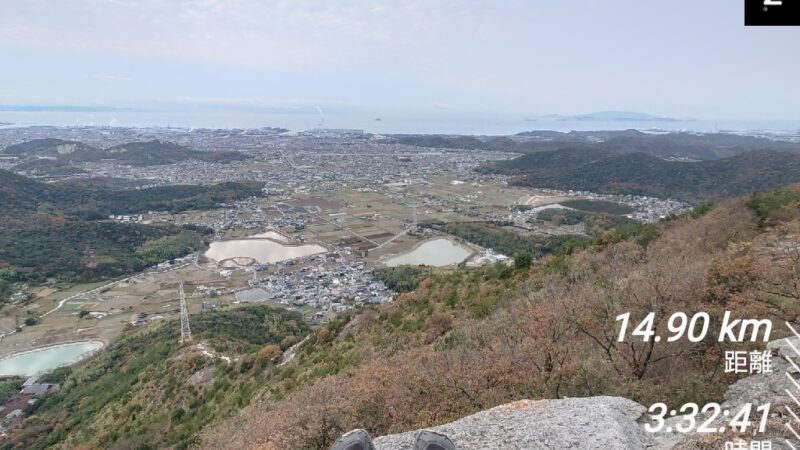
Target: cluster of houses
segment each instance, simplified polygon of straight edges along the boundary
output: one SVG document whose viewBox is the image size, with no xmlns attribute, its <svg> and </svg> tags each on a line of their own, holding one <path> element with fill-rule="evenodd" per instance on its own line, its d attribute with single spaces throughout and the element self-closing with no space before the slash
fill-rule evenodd
<svg viewBox="0 0 800 450">
<path fill-rule="evenodd" d="M 289 270 L 282 268 L 276 272 L 255 280 L 249 289 L 236 292 L 236 300 L 240 302 L 259 302 L 273 299 L 287 305 L 296 306 L 308 306 L 319 310 L 337 313 L 345 311 L 359 305 L 383 303 L 392 299 L 392 293 L 366 266 L 363 261 L 346 261 L 340 258 L 332 258 L 328 255 L 319 255 L 312 258 L 312 264 Z"/>
<path fill-rule="evenodd" d="M 5 436 L 9 428 L 23 419 L 27 407 L 37 402 L 39 398 L 59 387 L 58 383 L 39 383 L 37 374 L 26 379 L 19 392 L 11 396 L 0 407 L 0 436 Z"/>
</svg>

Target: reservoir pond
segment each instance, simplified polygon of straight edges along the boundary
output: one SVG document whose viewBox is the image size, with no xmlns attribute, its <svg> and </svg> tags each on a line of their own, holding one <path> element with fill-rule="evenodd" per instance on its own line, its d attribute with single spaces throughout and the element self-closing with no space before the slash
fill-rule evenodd
<svg viewBox="0 0 800 450">
<path fill-rule="evenodd" d="M 59 367 L 73 364 L 81 360 L 103 347 L 103 341 L 84 341 L 50 346 L 13 354 L 0 358 L 0 376 L 28 376 L 43 372 L 47 372 Z"/>
<path fill-rule="evenodd" d="M 236 257 L 249 257 L 264 265 L 326 252 L 325 248 L 317 244 L 287 245 L 275 241 L 277 237 L 269 235 L 258 238 L 243 239 L 212 242 L 209 249 L 205 252 L 205 256 L 217 262 Z"/>
<path fill-rule="evenodd" d="M 461 263 L 473 253 L 470 250 L 448 239 L 442 238 L 437 238 L 425 242 L 408 252 L 391 258 L 385 261 L 385 264 L 390 267 L 395 267 L 401 265 L 425 265 L 438 267 Z"/>
</svg>

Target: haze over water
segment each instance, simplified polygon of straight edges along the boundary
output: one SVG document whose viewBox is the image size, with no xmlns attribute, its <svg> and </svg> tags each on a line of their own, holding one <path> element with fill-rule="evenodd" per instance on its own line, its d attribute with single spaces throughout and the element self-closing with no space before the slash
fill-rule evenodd
<svg viewBox="0 0 800 450">
<path fill-rule="evenodd" d="M 44 125 L 55 126 L 113 126 L 136 127 L 221 128 L 248 128 L 277 127 L 298 131 L 320 128 L 347 129 L 359 129 L 376 134 L 444 134 L 509 135 L 532 130 L 578 131 L 639 129 L 645 130 L 693 131 L 700 132 L 729 131 L 744 133 L 765 132 L 800 134 L 800 121 L 653 120 L 639 121 L 615 120 L 577 120 L 531 119 L 520 115 L 478 114 L 454 114 L 431 112 L 415 114 L 381 113 L 377 111 L 347 111 L 322 114 L 311 108 L 289 112 L 257 112 L 232 110 L 96 112 L 0 111 L 0 122 L 11 122 L 15 127 Z"/>
</svg>

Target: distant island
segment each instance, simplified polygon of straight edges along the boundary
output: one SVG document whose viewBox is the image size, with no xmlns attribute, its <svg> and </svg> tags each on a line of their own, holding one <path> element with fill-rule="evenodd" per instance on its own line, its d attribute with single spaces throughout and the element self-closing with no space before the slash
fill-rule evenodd
<svg viewBox="0 0 800 450">
<path fill-rule="evenodd" d="M 540 116 L 531 116 L 524 119 L 527 121 L 550 120 L 561 121 L 663 121 L 690 121 L 694 119 L 682 119 L 658 116 L 640 112 L 624 111 L 601 111 L 586 114 L 572 115 L 563 115 L 555 114 Z"/>
</svg>

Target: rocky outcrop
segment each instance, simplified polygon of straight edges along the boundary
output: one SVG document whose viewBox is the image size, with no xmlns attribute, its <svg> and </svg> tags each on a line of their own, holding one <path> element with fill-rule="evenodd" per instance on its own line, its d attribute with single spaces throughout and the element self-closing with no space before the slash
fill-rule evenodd
<svg viewBox="0 0 800 450">
<path fill-rule="evenodd" d="M 215 377 L 216 367 L 214 366 L 208 366 L 203 368 L 191 375 L 188 379 L 186 383 L 187 387 L 189 385 L 208 387 L 213 385 Z"/>
<path fill-rule="evenodd" d="M 468 416 L 451 423 L 431 428 L 450 437 L 459 450 L 516 449 L 644 449 L 654 445 L 654 440 L 637 421 L 646 410 L 642 405 L 627 399 L 616 397 L 592 397 L 551 400 L 523 400 L 503 405 Z M 416 431 L 380 437 L 375 440 L 376 450 L 393 450 L 412 449 L 416 432 Z"/>
</svg>

